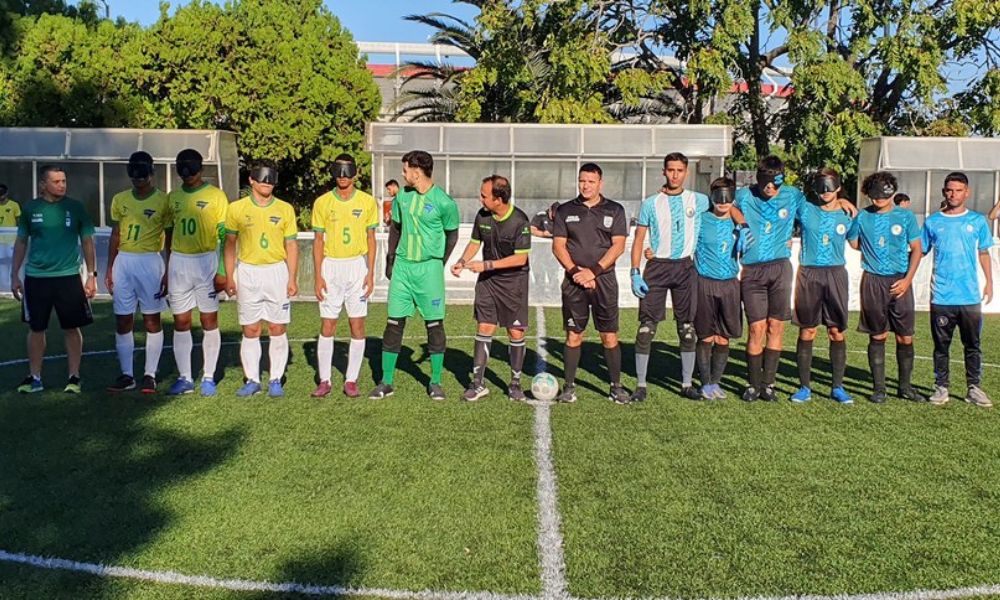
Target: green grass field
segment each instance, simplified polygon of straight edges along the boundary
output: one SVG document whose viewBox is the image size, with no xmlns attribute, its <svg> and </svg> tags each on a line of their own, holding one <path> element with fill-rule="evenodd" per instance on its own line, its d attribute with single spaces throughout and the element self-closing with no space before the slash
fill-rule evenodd
<svg viewBox="0 0 1000 600">
<path fill-rule="evenodd" d="M 64 360 L 46 362 L 46 392 L 26 397 L 10 392 L 27 370 L 23 364 L 0 368 L 0 458 L 0 551 L 187 574 L 368 588 L 541 594 L 532 406 L 508 402 L 496 389 L 508 379 L 505 344 L 495 342 L 490 383 L 495 392 L 475 405 L 458 400 L 471 368 L 473 323 L 469 306 L 450 307 L 445 382 L 450 400 L 435 404 L 423 392 L 429 371 L 420 322 L 410 322 L 395 396 L 383 401 L 308 398 L 314 384 L 316 307 L 294 304 L 287 398 L 237 400 L 232 394 L 241 383 L 234 305 L 224 305 L 224 377 L 218 398 L 108 395 L 102 390 L 118 373 L 114 352 L 85 358 L 83 396 L 63 395 Z M 828 391 L 825 344 L 817 343 L 815 401 L 801 407 L 785 401 L 796 385 L 793 352 L 786 352 L 779 377 L 782 403 L 746 405 L 736 399 L 744 368 L 742 343 L 735 345 L 726 385 L 730 400 L 708 404 L 683 400 L 674 393 L 679 364 L 672 327 L 664 325 L 654 350 L 651 400 L 642 405 L 620 407 L 607 402 L 603 356 L 591 335 L 579 377 L 580 403 L 550 409 L 568 589 L 578 597 L 722 596 L 850 593 L 950 588 L 1000 583 L 1000 527 L 995 516 L 1000 494 L 1000 416 L 957 400 L 947 407 L 915 405 L 892 399 L 886 406 L 868 405 L 865 342 L 860 334 L 849 335 L 848 390 L 855 394 L 856 406 L 839 406 L 822 399 Z M 278 594 L 208 590 L 47 570 L 0 562 L 0 598 L 279 598 Z M 22 358 L 24 329 L 12 301 L 0 303 L 0 361 Z M 97 304 L 98 323 L 86 331 L 85 351 L 114 350 L 110 305 Z M 385 307 L 372 306 L 363 392 L 373 384 Z M 559 310 L 547 309 L 549 370 L 562 375 Z M 997 363 L 1000 319 L 989 317 L 984 331 L 985 362 Z M 915 379 L 925 389 L 932 383 L 931 361 L 918 358 Z M 925 315 L 920 315 L 917 355 L 931 355 Z M 1000 374 L 987 366 L 983 387 L 1000 400 Z M 336 344 L 334 388 L 346 364 L 346 344 Z M 165 349 L 161 372 L 163 390 L 173 377 L 173 355 Z M 635 311 L 624 311 L 621 334 L 630 341 L 636 328 Z M 964 392 L 961 364 L 953 364 L 953 392 Z M 60 333 L 51 332 L 48 353 L 62 353 Z M 625 343 L 624 370 L 632 372 L 632 345 Z M 533 374 L 536 357 L 532 343 L 525 369 Z"/>
</svg>

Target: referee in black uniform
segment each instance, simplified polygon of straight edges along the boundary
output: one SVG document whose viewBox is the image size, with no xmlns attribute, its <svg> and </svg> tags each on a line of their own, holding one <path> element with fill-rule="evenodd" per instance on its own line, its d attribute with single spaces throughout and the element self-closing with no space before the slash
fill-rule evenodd
<svg viewBox="0 0 1000 600">
<path fill-rule="evenodd" d="M 507 328 L 510 341 L 509 359 L 512 373 L 507 396 L 516 401 L 526 400 L 520 381 L 526 349 L 525 334 L 528 321 L 528 304 L 529 274 L 528 257 L 531 247 L 531 237 L 528 218 L 524 212 L 512 204 L 510 183 L 505 177 L 493 175 L 482 180 L 480 199 L 483 209 L 478 212 L 474 222 L 470 241 L 461 257 L 451 268 L 452 275 L 458 277 L 464 268 L 479 274 L 475 289 L 474 312 L 477 323 L 475 342 L 473 380 L 463 396 L 466 401 L 476 401 L 489 393 L 484 383 L 484 377 L 494 333 L 498 325 Z M 483 260 L 471 261 L 481 247 Z"/>
<path fill-rule="evenodd" d="M 586 163 L 580 167 L 578 179 L 579 196 L 560 205 L 556 212 L 554 223 L 553 253 L 566 272 L 562 287 L 562 308 L 563 324 L 567 334 L 565 354 L 565 385 L 557 400 L 561 402 L 576 402 L 574 381 L 581 354 L 582 339 L 591 313 L 602 341 L 611 385 L 609 399 L 620 404 L 628 404 L 630 395 L 620 385 L 621 355 L 617 333 L 619 328 L 618 285 L 614 270 L 615 262 L 625 249 L 628 225 L 623 206 L 602 196 L 603 172 L 595 163 Z"/>
</svg>

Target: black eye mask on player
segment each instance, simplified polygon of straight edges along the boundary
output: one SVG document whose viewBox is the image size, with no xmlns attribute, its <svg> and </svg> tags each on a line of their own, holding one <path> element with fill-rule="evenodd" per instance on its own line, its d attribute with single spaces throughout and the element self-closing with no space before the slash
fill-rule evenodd
<svg viewBox="0 0 1000 600">
<path fill-rule="evenodd" d="M 333 174 L 335 178 L 354 178 L 357 173 L 357 168 L 354 163 L 340 162 L 335 162 L 333 166 Z"/>
<path fill-rule="evenodd" d="M 876 184 L 871 186 L 867 193 L 869 197 L 874 200 L 891 198 L 896 192 L 897 188 L 889 182 L 886 182 L 880 185 Z"/>
<path fill-rule="evenodd" d="M 825 175 L 827 176 L 819 176 L 814 179 L 812 189 L 818 195 L 835 192 L 839 188 L 841 187 L 841 183 L 838 177 L 831 176 Z"/>
<path fill-rule="evenodd" d="M 191 159 L 180 161 L 177 162 L 176 167 L 178 175 L 182 178 L 193 177 L 202 171 L 203 166 L 201 160 Z"/>
<path fill-rule="evenodd" d="M 756 180 L 759 188 L 761 189 L 765 188 L 769 184 L 773 184 L 775 188 L 779 188 L 784 182 L 784 174 L 780 172 L 774 172 L 766 170 L 758 170 L 756 176 Z"/>
<path fill-rule="evenodd" d="M 710 199 L 713 205 L 726 204 L 730 204 L 734 201 L 735 191 L 733 188 L 726 187 L 722 187 L 711 191 Z"/>
<path fill-rule="evenodd" d="M 278 182 L 278 172 L 277 170 L 267 166 L 258 166 L 251 171 L 250 176 L 256 182 L 264 184 L 276 185 Z"/>
<path fill-rule="evenodd" d="M 147 179 L 153 172 L 153 166 L 148 163 L 140 162 L 138 163 L 129 163 L 126 168 L 129 178 L 134 179 Z"/>
</svg>

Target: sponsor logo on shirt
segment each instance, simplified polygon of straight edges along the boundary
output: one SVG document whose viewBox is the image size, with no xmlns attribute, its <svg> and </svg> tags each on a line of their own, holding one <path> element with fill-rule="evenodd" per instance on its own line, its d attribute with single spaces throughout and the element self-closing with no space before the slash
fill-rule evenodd
<svg viewBox="0 0 1000 600">
<path fill-rule="evenodd" d="M 208 202 L 204 201 L 197 201 L 195 204 L 197 208 L 202 209 L 203 209 L 208 206 Z"/>
<path fill-rule="evenodd" d="M 566 223 L 568 223 L 579 222 L 580 220 L 579 216 L 575 215 L 571 215 L 566 218 Z"/>
<path fill-rule="evenodd" d="M 276 225 L 281 221 L 281 217 L 277 216 L 272 216 L 268 219 L 272 224 Z"/>
<path fill-rule="evenodd" d="M 354 209 L 353 211 L 352 209 L 352 214 L 355 218 L 359 218 L 362 214 L 362 210 L 360 209 Z"/>
<path fill-rule="evenodd" d="M 896 224 L 891 227 L 891 233 L 896 236 L 898 236 L 902 234 L 903 229 L 901 225 L 897 224 Z"/>
<path fill-rule="evenodd" d="M 44 216 L 40 213 L 32 213 L 31 220 L 32 223 L 42 224 L 44 221 Z"/>
<path fill-rule="evenodd" d="M 609 228 L 612 226 L 613 222 L 613 217 L 611 216 L 604 216 L 603 221 L 604 227 Z"/>
<path fill-rule="evenodd" d="M 145 209 L 143 212 L 144 216 L 148 219 L 152 218 L 155 214 L 157 212 L 153 209 Z"/>
</svg>

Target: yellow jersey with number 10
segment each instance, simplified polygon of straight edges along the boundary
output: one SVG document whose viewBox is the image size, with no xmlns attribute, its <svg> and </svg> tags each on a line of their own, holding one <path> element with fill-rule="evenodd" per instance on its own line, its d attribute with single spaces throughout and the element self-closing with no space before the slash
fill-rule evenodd
<svg viewBox="0 0 1000 600">
<path fill-rule="evenodd" d="M 367 240 L 368 230 L 376 228 L 379 223 L 378 205 L 372 196 L 356 189 L 350 199 L 344 200 L 333 191 L 324 194 L 317 198 L 312 209 L 312 230 L 324 233 L 324 256 L 332 258 L 348 258 L 367 255 L 368 249 Z"/>
<path fill-rule="evenodd" d="M 256 265 L 268 265 L 284 261 L 286 257 L 285 240 L 295 240 L 297 233 L 296 219 L 294 209 L 289 203 L 273 197 L 270 203 L 264 206 L 257 204 L 251 196 L 243 198 L 231 204 L 228 210 L 225 223 L 226 233 L 236 235 L 238 242 L 238 262 Z"/>
<path fill-rule="evenodd" d="M 163 249 L 164 231 L 173 227 L 173 222 L 170 212 L 168 195 L 156 188 L 146 198 L 138 198 L 132 189 L 118 193 L 113 197 L 111 205 L 111 220 L 117 224 L 119 229 L 119 251 L 134 253 L 158 253 Z"/>
<path fill-rule="evenodd" d="M 200 254 L 217 251 L 219 244 L 220 227 L 224 224 L 229 200 L 221 189 L 206 183 L 193 190 L 187 190 L 182 187 L 172 191 L 169 195 L 171 213 L 174 223 L 172 242 L 172 251 L 184 254 Z"/>
</svg>

